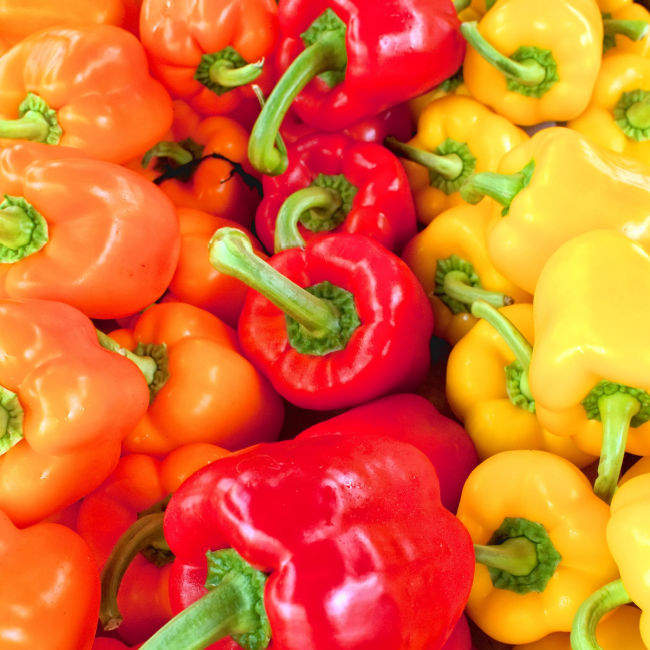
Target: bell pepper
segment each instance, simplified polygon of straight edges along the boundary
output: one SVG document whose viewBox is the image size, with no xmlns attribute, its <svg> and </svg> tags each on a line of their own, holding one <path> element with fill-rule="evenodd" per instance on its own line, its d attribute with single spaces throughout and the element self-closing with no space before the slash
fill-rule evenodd
<svg viewBox="0 0 650 650">
<path fill-rule="evenodd" d="M 0 572 L 3 577 L 0 583 L 0 637 L 3 648 L 21 650 L 90 650 L 93 644 L 99 601 L 99 576 L 88 547 L 79 535 L 63 525 L 51 523 L 39 523 L 21 530 L 14 526 L 6 514 L 0 511 Z"/>
<path fill-rule="evenodd" d="M 594 461 L 595 456 L 580 450 L 571 438 L 551 434 L 542 427 L 536 415 L 536 405 L 526 381 L 533 339 L 533 308 L 529 302 L 507 306 L 498 311 L 483 302 L 473 304 L 473 312 L 482 318 L 453 347 L 446 363 L 446 397 L 451 408 L 475 444 L 479 459 L 483 460 L 500 452 L 515 449 L 540 449 L 563 456 L 581 468 Z"/>
<path fill-rule="evenodd" d="M 428 399 L 414 394 L 403 393 L 390 395 L 347 410 L 338 415 L 311 426 L 302 432 L 302 436 L 329 434 L 351 435 L 367 432 L 385 435 L 412 444 L 427 456 L 436 469 L 440 484 L 441 502 L 450 512 L 455 512 L 465 480 L 477 463 L 476 449 L 466 432 L 456 421 L 442 415 Z"/>
<path fill-rule="evenodd" d="M 492 215 L 486 201 L 476 206 L 464 204 L 448 208 L 441 213 L 411 239 L 403 249 L 401 256 L 417 277 L 429 298 L 434 314 L 434 334 L 454 344 L 471 329 L 477 320 L 471 313 L 471 303 L 478 298 L 498 307 L 515 302 L 532 302 L 532 296 L 508 280 L 496 270 L 487 252 L 487 234 Z"/>
<path fill-rule="evenodd" d="M 161 84 L 150 76 L 145 51 L 135 35 L 112 25 L 93 25 L 87 26 L 51 28 L 37 32 L 22 40 L 1 57 L 0 65 L 0 138 L 16 138 L 74 147 L 85 156 L 121 163 L 141 155 L 163 137 L 172 122 L 171 98 Z"/>
<path fill-rule="evenodd" d="M 96 637 L 94 642 L 92 646 L 92 650 L 128 650 L 128 646 L 123 643 L 117 639 L 109 637 Z"/>
<path fill-rule="evenodd" d="M 208 442 L 233 450 L 258 442 L 276 440 L 280 432 L 284 413 L 283 402 L 264 376 L 240 353 L 234 331 L 209 312 L 185 303 L 167 302 L 154 304 L 143 312 L 131 329 L 116 330 L 110 334 L 120 345 L 139 356 L 152 358 L 157 366 L 149 386 L 151 401 L 147 413 L 125 437 L 123 443 L 123 451 L 160 455 L 168 453 L 179 445 L 191 442 Z"/>
<path fill-rule="evenodd" d="M 274 650 L 349 650 L 374 647 L 401 649 L 442 646 L 460 617 L 471 583 L 474 562 L 469 537 L 456 518 L 440 504 L 437 476 L 429 460 L 412 445 L 387 437 L 371 434 L 302 436 L 274 444 L 264 444 L 231 458 L 225 457 L 196 472 L 173 494 L 164 515 L 164 535 L 175 557 L 170 580 L 171 605 L 180 614 L 142 646 L 144 650 L 184 646 L 191 639 L 197 649 L 229 636 L 243 647 L 266 648 L 271 638 Z"/>
<path fill-rule="evenodd" d="M 478 202 L 487 194 L 495 216 L 488 234 L 488 251 L 497 271 L 533 295 L 541 270 L 553 252 L 565 241 L 588 230 L 607 228 L 618 229 L 645 246 L 648 242 L 647 207 L 650 203 L 650 168 L 629 157 L 602 148 L 589 139 L 566 127 L 550 127 L 542 130 L 504 156 L 498 168 L 498 173 L 486 172 L 470 177 L 461 191 L 465 199 L 471 203 Z"/>
<path fill-rule="evenodd" d="M 264 195 L 255 215 L 255 231 L 267 250 L 273 251 L 278 213 L 282 210 L 297 220 L 301 236 L 307 241 L 319 232 L 356 233 L 371 236 L 388 248 L 399 252 L 416 231 L 416 219 L 411 190 L 404 170 L 398 158 L 378 143 L 360 142 L 342 134 L 318 133 L 301 138 L 287 150 L 289 165 L 286 172 L 279 176 L 268 176 L 263 179 Z"/>
<path fill-rule="evenodd" d="M 177 262 L 180 243 L 177 217 L 172 204 L 161 191 L 137 174 L 113 163 L 79 157 L 79 150 L 69 147 L 52 147 L 38 143 L 23 142 L 9 144 L 0 151 L 0 193 L 5 197 L 0 206 L 2 229 L 0 236 L 0 297 L 34 297 L 67 302 L 93 318 L 113 318 L 134 313 L 150 304 L 163 294 L 173 274 Z"/>
<path fill-rule="evenodd" d="M 648 346 L 643 328 L 639 326 L 643 304 L 636 299 L 650 289 L 650 265 L 647 252 L 620 232 L 605 230 L 595 230 L 576 237 L 563 245 L 548 261 L 540 277 L 535 296 L 535 343 L 530 364 L 529 385 L 537 406 L 537 416 L 544 427 L 556 435 L 572 436 L 578 445 L 587 452 L 601 455 L 594 490 L 606 501 L 610 500 L 618 482 L 625 450 L 641 456 L 650 454 L 650 394 Z M 634 287 L 633 293 L 623 287 Z"/>
<path fill-rule="evenodd" d="M 466 616 L 462 615 L 453 630 L 452 633 L 440 650 L 475 650 L 473 645 L 469 625 Z"/>
<path fill-rule="evenodd" d="M 221 273 L 210 264 L 206 251 L 211 237 L 219 227 L 234 227 L 245 231 L 250 238 L 256 254 L 265 259 L 267 257 L 262 250 L 262 246 L 251 233 L 235 222 L 203 211 L 190 208 L 177 208 L 177 216 L 179 221 L 181 242 L 178 263 L 169 284 L 168 290 L 179 302 L 185 302 L 208 311 L 235 329 L 243 305 L 248 288 L 245 284 L 231 276 Z"/>
<path fill-rule="evenodd" d="M 261 184 L 247 160 L 248 131 L 236 120 L 225 116 L 213 116 L 201 118 L 175 101 L 177 119 L 174 131 L 181 134 L 174 140 L 161 140 L 144 155 L 141 166 L 150 170 L 147 174 L 169 197 L 176 206 L 203 210 L 249 227 L 260 199 L 259 191 Z"/>
<path fill-rule="evenodd" d="M 0 301 L 0 386 L 3 422 L 0 444 L 0 508 L 19 526 L 31 524 L 73 503 L 99 485 L 114 468 L 119 458 L 121 441 L 145 413 L 148 400 L 147 384 L 136 364 L 100 346 L 97 331 L 90 320 L 76 309 L 63 303 L 33 299 Z"/>
<path fill-rule="evenodd" d="M 507 0 L 498 2 L 478 21 L 463 22 L 461 30 L 468 43 L 463 68 L 465 82 L 472 96 L 516 124 L 528 126 L 547 121 L 562 121 L 572 119 L 582 113 L 588 104 L 601 62 L 604 29 L 601 14 L 595 0 L 568 0 L 560 2 L 549 2 L 545 0 Z"/>
<path fill-rule="evenodd" d="M 378 13 L 376 3 L 369 0 L 286 0 L 278 7 L 281 36 L 278 48 L 278 62 L 282 75 L 270 95 L 253 127 L 249 147 L 249 157 L 253 166 L 264 174 L 276 175 L 286 171 L 287 161 L 282 150 L 275 147 L 275 140 L 285 113 L 291 105 L 302 121 L 323 130 L 334 131 L 353 125 L 360 120 L 425 92 L 455 73 L 463 60 L 465 44 L 459 30 L 459 20 L 451 0 L 387 0 Z"/>
<path fill-rule="evenodd" d="M 456 94 L 464 96 L 471 96 L 464 82 L 462 71 L 462 66 L 456 73 L 429 91 L 415 97 L 407 102 L 413 121 L 417 124 L 421 114 L 428 106 L 432 101 L 449 95 Z M 401 138 L 394 133 L 390 133 L 402 141 L 409 138 Z"/>
<path fill-rule="evenodd" d="M 188 477 L 200 468 L 229 453 L 221 447 L 204 443 L 194 443 L 179 447 L 160 460 L 143 454 L 128 454 L 122 457 L 114 471 L 101 485 L 82 500 L 75 528 L 86 542 L 102 572 L 102 597 L 99 618 L 103 628 L 108 631 L 119 629 L 119 637 L 131 645 L 146 640 L 172 616 L 168 593 L 170 563 L 174 558 L 165 543 L 147 534 L 149 517 L 143 513 L 160 511 L 155 506 L 162 503 Z M 130 526 L 132 537 L 117 547 L 121 537 Z"/>
<path fill-rule="evenodd" d="M 581 115 L 567 123 L 568 127 L 577 131 L 604 148 L 621 153 L 641 161 L 646 164 L 650 164 L 650 58 L 630 53 L 622 53 L 604 57 L 591 101 L 587 108 Z"/>
<path fill-rule="evenodd" d="M 504 643 L 517 644 L 533 642 L 552 632 L 570 630 L 575 613 L 587 595 L 618 576 L 617 568 L 608 548 L 605 533 L 609 515 L 609 507 L 594 494 L 587 478 L 574 464 L 554 454 L 539 450 L 510 450 L 489 457 L 476 467 L 466 481 L 457 513 L 475 543 L 476 569 L 466 611 L 471 620 L 490 637 Z"/>
<path fill-rule="evenodd" d="M 214 235 L 209 249 L 210 261 L 219 271 L 236 276 L 255 290 L 248 293 L 238 324 L 239 337 L 244 353 L 271 382 L 275 389 L 289 402 L 302 408 L 324 410 L 350 407 L 391 392 L 412 391 L 425 377 L 430 360 L 429 343 L 433 327 L 431 308 L 420 284 L 402 260 L 369 237 L 342 233 L 322 234 L 311 239 L 304 247 L 289 248 L 265 261 L 254 255 L 249 239 L 240 230 L 221 228 Z M 300 236 L 296 229 L 294 234 L 299 245 Z"/>
<path fill-rule="evenodd" d="M 646 474 L 632 479 L 620 487 L 614 495 L 611 505 L 611 516 L 607 526 L 607 542 L 620 572 L 620 579 L 615 580 L 596 591 L 585 600 L 576 617 L 571 635 L 572 648 L 579 650 L 595 650 L 599 648 L 595 633 L 596 627 L 602 616 L 614 608 L 632 602 L 640 609 L 639 629 L 642 640 L 641 648 L 647 648 L 650 643 L 650 627 L 648 619 L 648 610 L 650 606 L 650 592 L 647 579 L 647 538 L 648 498 L 650 494 L 650 475 Z"/>
<path fill-rule="evenodd" d="M 173 4 L 164 0 L 144 0 L 140 12 L 139 32 L 142 43 L 147 52 L 153 75 L 163 83 L 173 97 L 185 100 L 194 108 L 204 114 L 233 114 L 247 98 L 258 106 L 256 96 L 249 87 L 247 93 L 244 88 L 253 81 L 271 86 L 273 74 L 265 60 L 274 50 L 278 36 L 277 3 L 273 0 L 221 0 L 197 3 L 193 0 L 174 0 Z"/>
<path fill-rule="evenodd" d="M 496 114 L 471 97 L 454 94 L 432 100 L 419 116 L 417 133 L 407 144 L 390 137 L 385 140 L 386 146 L 402 158 L 413 192 L 418 220 L 426 225 L 445 209 L 464 202 L 458 191 L 463 183 L 473 172 L 494 171 L 503 156 L 510 150 L 528 139 L 527 134 L 503 117 Z"/>
<path fill-rule="evenodd" d="M 605 34 L 604 45 L 605 57 L 621 53 L 628 53 L 646 56 L 650 55 L 650 29 L 643 36 L 632 38 L 623 34 Z M 650 24 L 650 11 L 640 3 L 631 1 L 611 8 L 602 8 L 603 3 L 607 4 L 604 0 L 600 0 L 601 9 L 611 21 L 626 21 L 630 23 L 643 23 Z"/>
</svg>

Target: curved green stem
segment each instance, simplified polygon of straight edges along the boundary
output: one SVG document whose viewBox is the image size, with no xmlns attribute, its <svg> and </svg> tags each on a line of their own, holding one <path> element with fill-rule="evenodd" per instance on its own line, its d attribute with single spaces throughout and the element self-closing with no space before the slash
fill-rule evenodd
<svg viewBox="0 0 650 650">
<path fill-rule="evenodd" d="M 208 73 L 212 82 L 226 88 L 235 88 L 250 83 L 258 78 L 262 72 L 264 63 L 263 59 L 256 62 L 238 66 L 226 59 L 219 59 L 211 65 Z"/>
<path fill-rule="evenodd" d="M 327 188 L 315 186 L 310 186 L 297 191 L 290 195 L 283 203 L 278 212 L 275 228 L 274 253 L 291 248 L 303 248 L 305 244 L 304 240 L 298 229 L 298 224 L 302 215 L 307 211 L 311 211 L 312 217 L 325 219 L 329 219 L 334 212 L 341 206 L 341 199 L 338 193 Z"/>
<path fill-rule="evenodd" d="M 632 601 L 621 580 L 618 579 L 605 585 L 591 595 L 580 605 L 573 621 L 570 638 L 570 642 L 572 650 L 602 650 L 596 638 L 596 629 L 599 622 L 606 613 Z"/>
<path fill-rule="evenodd" d="M 474 544 L 474 549 L 476 562 L 507 572 L 515 576 L 528 576 L 538 563 L 537 554 L 535 544 L 525 537 L 511 538 L 500 544 L 482 545 Z"/>
<path fill-rule="evenodd" d="M 137 520 L 127 530 L 120 538 L 113 548 L 101 572 L 101 602 L 99 614 L 99 619 L 105 631 L 114 630 L 122 623 L 122 617 L 117 602 L 117 595 L 124 574 L 137 554 L 150 546 L 154 545 L 158 548 L 169 550 L 163 534 L 163 522 L 164 512 L 149 514 Z"/>
<path fill-rule="evenodd" d="M 19 106 L 18 110 L 19 118 L 12 120 L 0 120 L 0 138 L 17 139 L 22 139 L 50 144 L 58 144 L 62 134 L 62 130 L 58 123 L 56 111 L 50 108 L 42 98 L 29 92 Z"/>
<path fill-rule="evenodd" d="M 634 41 L 638 41 L 647 35 L 650 25 L 647 21 L 639 20 L 628 20 L 607 18 L 603 20 L 604 34 L 610 36 L 622 35 Z"/>
<path fill-rule="evenodd" d="M 399 156 L 415 162 L 440 175 L 447 179 L 452 180 L 460 176 L 463 170 L 463 162 L 460 156 L 456 154 L 439 155 L 434 153 L 423 150 L 403 142 L 392 136 L 387 136 L 384 141 L 384 145 L 391 151 Z"/>
<path fill-rule="evenodd" d="M 96 330 L 100 345 L 106 349 L 117 353 L 127 358 L 137 365 L 143 374 L 149 386 L 154 382 L 156 373 L 158 369 L 158 365 L 152 357 L 146 356 L 141 356 L 121 346 L 112 338 L 100 330 Z"/>
<path fill-rule="evenodd" d="M 471 305 L 475 302 L 480 300 L 496 308 L 512 304 L 514 302 L 512 298 L 500 292 L 489 291 L 481 287 L 472 285 L 466 273 L 462 271 L 451 271 L 445 275 L 443 285 L 443 290 L 446 296 L 460 303 L 467 305 Z"/>
<path fill-rule="evenodd" d="M 146 168 L 153 158 L 165 158 L 179 165 L 183 165 L 192 162 L 195 158 L 194 153 L 184 147 L 180 143 L 173 141 L 160 141 L 145 153 L 141 161 L 141 166 Z"/>
</svg>

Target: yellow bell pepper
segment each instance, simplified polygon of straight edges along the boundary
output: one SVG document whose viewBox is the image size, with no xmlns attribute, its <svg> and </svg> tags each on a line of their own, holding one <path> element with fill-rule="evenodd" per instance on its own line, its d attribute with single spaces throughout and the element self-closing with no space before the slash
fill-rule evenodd
<svg viewBox="0 0 650 650">
<path fill-rule="evenodd" d="M 578 606 L 596 589 L 618 577 L 617 568 L 607 546 L 605 532 L 609 514 L 609 507 L 592 493 L 590 482 L 575 465 L 557 455 L 537 450 L 512 450 L 492 456 L 478 465 L 466 479 L 457 513 L 474 542 L 477 561 L 475 576 L 466 611 L 477 626 L 492 638 L 506 644 L 529 643 L 557 631 L 569 632 Z M 517 552 L 517 561 L 511 556 Z"/>
<path fill-rule="evenodd" d="M 491 213 L 486 203 L 473 206 L 464 203 L 444 211 L 406 243 L 401 256 L 417 277 L 429 297 L 435 316 L 434 334 L 454 345 L 478 320 L 471 314 L 471 303 L 479 297 L 497 307 L 514 302 L 532 302 L 532 297 L 502 276 L 494 267 L 487 253 L 487 231 Z"/>
<path fill-rule="evenodd" d="M 428 224 L 434 217 L 447 208 L 463 203 L 458 189 L 472 173 L 496 169 L 504 154 L 528 139 L 526 133 L 469 96 L 449 95 L 430 102 L 419 118 L 416 136 L 407 143 L 402 143 L 392 137 L 386 138 L 385 145 L 399 156 L 407 159 L 403 161 L 413 193 L 417 216 L 421 223 Z"/>
<path fill-rule="evenodd" d="M 541 449 L 563 456 L 581 468 L 594 461 L 594 456 L 581 451 L 572 439 L 551 434 L 543 429 L 535 414 L 535 404 L 526 385 L 521 385 L 521 377 L 526 375 L 530 356 L 530 343 L 533 339 L 533 312 L 531 303 L 509 305 L 498 311 L 517 329 L 504 336 L 503 328 L 499 331 L 487 320 L 481 320 L 461 339 L 454 345 L 447 360 L 445 389 L 448 404 L 474 442 L 479 459 L 483 460 L 502 451 L 517 449 Z M 515 342 L 511 337 L 519 337 Z"/>
<path fill-rule="evenodd" d="M 450 95 L 456 95 L 471 96 L 462 76 L 462 66 L 454 75 L 429 91 L 410 100 L 407 103 L 409 109 L 414 123 L 417 124 L 422 113 L 432 101 Z"/>
<path fill-rule="evenodd" d="M 465 82 L 473 96 L 516 124 L 531 125 L 548 121 L 564 121 L 578 116 L 587 106 L 601 63 L 603 35 L 603 24 L 600 10 L 595 0 L 498 0 L 479 22 L 463 22 L 460 28 L 468 43 L 463 66 Z"/>
<path fill-rule="evenodd" d="M 619 53 L 604 58 L 589 106 L 579 117 L 568 122 L 566 126 L 583 134 L 601 146 L 637 159 L 650 165 L 650 58 L 635 54 Z"/>
<path fill-rule="evenodd" d="M 650 473 L 650 456 L 644 456 L 639 459 L 627 469 L 618 482 L 619 487 L 633 478 L 645 474 Z"/>
<path fill-rule="evenodd" d="M 476 203 L 485 195 L 490 195 L 495 214 L 503 214 L 504 218 L 493 221 L 488 236 L 488 251 L 497 270 L 524 290 L 534 295 L 539 274 L 550 256 L 563 242 L 585 231 L 600 228 L 618 229 L 650 250 L 650 224 L 647 219 L 650 202 L 650 167 L 632 158 L 604 149 L 574 130 L 563 127 L 552 127 L 540 131 L 504 156 L 496 174 L 488 172 L 471 176 L 460 191 L 469 203 Z"/>
<path fill-rule="evenodd" d="M 619 232 L 612 230 L 593 230 L 569 240 L 550 258 L 540 276 L 534 300 L 534 323 L 536 339 L 529 368 L 529 386 L 536 403 L 538 418 L 542 425 L 556 435 L 573 436 L 578 446 L 589 453 L 601 455 L 594 491 L 606 501 L 610 501 L 619 478 L 625 451 L 640 455 L 650 455 L 650 358 L 645 313 L 650 317 L 650 304 L 644 297 L 650 295 L 650 257 L 642 248 Z"/>
<path fill-rule="evenodd" d="M 650 647 L 650 554 L 648 550 L 648 542 L 650 531 L 650 474 L 644 474 L 636 477 L 622 485 L 615 494 L 611 504 L 611 514 L 606 531 L 608 545 L 620 572 L 620 578 L 606 585 L 591 595 L 581 606 L 576 616 L 571 635 L 572 648 L 576 650 L 596 650 L 601 647 L 595 638 L 594 631 L 600 618 L 611 609 L 633 601 L 641 610 L 639 625 L 640 634 L 645 647 Z M 620 643 L 618 647 L 628 649 L 627 645 Z"/>
<path fill-rule="evenodd" d="M 640 610 L 632 605 L 624 605 L 614 610 L 599 622 L 596 631 L 596 638 L 602 650 L 647 650 L 642 640 L 639 629 Z M 540 640 L 532 643 L 514 646 L 512 650 L 572 650 L 570 640 L 570 633 L 557 632 L 547 636 Z"/>
<path fill-rule="evenodd" d="M 601 9 L 606 18 L 604 43 L 605 57 L 620 53 L 627 53 L 650 57 L 650 29 L 643 34 L 633 39 L 623 34 L 607 34 L 607 19 L 614 21 L 624 21 L 640 23 L 650 23 L 650 12 L 642 5 L 631 0 L 620 6 L 602 9 L 605 0 L 600 0 Z"/>
</svg>

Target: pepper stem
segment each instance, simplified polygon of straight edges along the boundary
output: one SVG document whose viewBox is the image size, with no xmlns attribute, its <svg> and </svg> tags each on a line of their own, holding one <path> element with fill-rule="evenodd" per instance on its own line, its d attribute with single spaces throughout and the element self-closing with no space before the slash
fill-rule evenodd
<svg viewBox="0 0 650 650">
<path fill-rule="evenodd" d="M 596 638 L 596 629 L 599 622 L 606 613 L 632 601 L 620 578 L 603 586 L 588 597 L 579 607 L 573 621 L 570 638 L 570 642 L 572 650 L 603 650 Z"/>
<path fill-rule="evenodd" d="M 446 296 L 460 303 L 468 305 L 480 300 L 496 308 L 511 304 L 514 302 L 512 298 L 500 292 L 494 292 L 472 285 L 466 273 L 462 271 L 451 271 L 444 276 L 443 290 Z"/>
<path fill-rule="evenodd" d="M 163 534 L 163 512 L 149 514 L 135 521 L 120 538 L 113 548 L 101 572 L 101 602 L 99 614 L 99 618 L 104 630 L 110 631 L 119 627 L 123 619 L 117 603 L 117 596 L 122 579 L 126 571 L 137 554 L 153 545 L 160 549 L 170 551 Z"/>
<path fill-rule="evenodd" d="M 453 0 L 453 3 L 456 13 L 459 13 L 471 5 L 471 0 Z"/>
<path fill-rule="evenodd" d="M 58 144 L 62 134 L 62 130 L 58 123 L 55 111 L 49 107 L 43 99 L 32 93 L 28 93 L 18 109 L 19 118 L 12 120 L 0 120 L 0 138 L 28 140 L 50 144 Z"/>
<path fill-rule="evenodd" d="M 170 160 L 179 165 L 183 165 L 192 162 L 195 158 L 194 153 L 184 147 L 180 143 L 173 141 L 160 141 L 145 153 L 141 161 L 141 166 L 145 169 L 154 157 L 159 158 L 165 158 Z"/>
<path fill-rule="evenodd" d="M 23 439 L 23 420 L 24 412 L 18 398 L 17 394 L 0 385 L 0 456 L 1 456 Z"/>
<path fill-rule="evenodd" d="M 117 353 L 127 358 L 137 365 L 143 374 L 148 385 L 153 384 L 156 377 L 156 373 L 158 369 L 158 365 L 152 357 L 139 355 L 121 346 L 112 338 L 100 330 L 96 330 L 100 345 L 106 349 Z"/>
<path fill-rule="evenodd" d="M 634 41 L 640 40 L 647 35 L 650 25 L 647 21 L 639 20 L 630 20 L 603 18 L 604 36 L 611 36 L 622 35 Z"/>
<path fill-rule="evenodd" d="M 622 94 L 614 108 L 613 113 L 614 119 L 617 125 L 628 138 L 637 141 L 644 141 L 650 139 L 650 92 L 642 89 L 635 89 L 637 90 L 627 91 Z"/>
<path fill-rule="evenodd" d="M 526 576 L 534 569 L 538 562 L 535 544 L 525 537 L 511 538 L 500 544 L 486 545 L 474 544 L 474 549 L 476 562 L 507 572 L 515 576 Z"/>
<path fill-rule="evenodd" d="M 528 400 L 533 400 L 529 385 L 528 375 L 532 353 L 532 347 L 530 343 L 516 327 L 513 323 L 509 320 L 499 311 L 485 301 L 479 300 L 472 303 L 471 310 L 472 315 L 478 318 L 482 318 L 492 325 L 504 340 L 514 355 L 522 370 L 520 381 L 520 386 L 521 392 Z"/>
<path fill-rule="evenodd" d="M 264 63 L 263 59 L 259 61 L 239 66 L 237 66 L 227 59 L 219 59 L 210 66 L 209 75 L 212 82 L 226 88 L 235 88 L 250 83 L 259 77 L 262 71 Z"/>
<path fill-rule="evenodd" d="M 286 170 L 288 162 L 285 152 L 275 146 L 275 141 L 281 124 L 291 103 L 298 94 L 312 79 L 323 73 L 344 71 L 347 64 L 347 52 L 345 46 L 345 24 L 329 9 L 317 19 L 312 27 L 320 20 L 329 21 L 317 34 L 314 41 L 297 56 L 278 81 L 264 105 L 254 125 L 250 136 L 248 152 L 250 162 L 255 169 L 264 174 L 277 176 Z"/>
<path fill-rule="evenodd" d="M 400 141 L 393 136 L 387 136 L 384 141 L 384 145 L 391 151 L 399 156 L 415 162 L 440 175 L 449 180 L 456 179 L 463 172 L 463 162 L 460 156 L 454 153 L 445 155 L 441 155 L 421 149 Z"/>
<path fill-rule="evenodd" d="M 17 205 L 0 205 L 0 244 L 12 250 L 15 250 L 26 245 L 31 241 L 34 228 L 34 223 L 29 217 L 24 209 Z"/>
<path fill-rule="evenodd" d="M 337 315 L 328 302 L 318 298 L 284 276 L 255 254 L 248 236 L 238 229 L 226 227 L 216 230 L 209 244 L 209 258 L 212 265 L 221 272 L 237 278 L 266 297 L 271 302 L 306 329 L 313 338 L 325 338 L 340 331 L 340 324 Z"/>
<path fill-rule="evenodd" d="M 278 212 L 275 229 L 274 249 L 275 253 L 291 248 L 304 248 L 305 242 L 298 228 L 298 223 L 305 212 L 310 211 L 312 219 L 329 219 L 342 203 L 340 195 L 336 192 L 328 188 L 316 186 L 311 186 L 299 190 L 290 195 L 283 203 Z"/>
</svg>

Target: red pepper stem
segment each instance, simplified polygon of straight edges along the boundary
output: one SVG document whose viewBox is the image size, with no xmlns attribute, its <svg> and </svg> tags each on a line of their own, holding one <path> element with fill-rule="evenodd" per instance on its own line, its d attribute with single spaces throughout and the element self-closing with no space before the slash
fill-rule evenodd
<svg viewBox="0 0 650 650">
<path fill-rule="evenodd" d="M 143 516 L 129 527 L 114 546 L 101 573 L 101 602 L 99 614 L 99 618 L 104 630 L 110 631 L 116 629 L 122 623 L 122 617 L 117 602 L 117 596 L 122 578 L 134 558 L 143 550 L 154 544 L 159 547 L 168 548 L 163 533 L 163 512 Z"/>
<path fill-rule="evenodd" d="M 221 272 L 239 279 L 251 288 L 262 294 L 271 302 L 300 324 L 315 338 L 323 338 L 340 331 L 340 324 L 336 313 L 329 303 L 313 295 L 281 274 L 254 253 L 249 239 L 246 234 L 235 228 L 225 228 L 216 231 L 209 244 L 209 258 L 212 265 Z"/>
<path fill-rule="evenodd" d="M 539 86 L 546 79 L 546 71 L 543 65 L 531 58 L 518 62 L 502 54 L 487 41 L 480 32 L 476 21 L 461 22 L 461 32 L 470 46 L 474 48 L 480 56 L 507 77 L 515 80 L 521 85 L 533 87 Z"/>
<path fill-rule="evenodd" d="M 538 559 L 535 544 L 525 537 L 518 537 L 508 539 L 500 544 L 479 545 L 474 543 L 474 549 L 476 562 L 497 569 L 507 572 L 515 576 L 527 576 L 538 565 Z"/>
<path fill-rule="evenodd" d="M 106 349 L 117 353 L 127 358 L 137 365 L 143 374 L 146 380 L 148 385 L 152 384 L 154 380 L 154 376 L 159 366 L 152 357 L 138 355 L 127 349 L 121 346 L 113 339 L 105 333 L 99 330 L 96 330 L 100 345 Z"/>
<path fill-rule="evenodd" d="M 317 40 L 298 55 L 276 84 L 264 105 L 253 127 L 249 141 L 248 155 L 252 166 L 260 172 L 269 175 L 279 175 L 286 170 L 288 163 L 286 154 L 274 145 L 281 124 L 293 100 L 304 87 L 315 77 L 324 72 L 341 68 L 347 61 L 344 37 L 337 33 L 326 32 Z"/>
<path fill-rule="evenodd" d="M 0 244 L 10 249 L 15 250 L 26 245 L 31 241 L 34 224 L 27 214 L 25 210 L 16 205 L 6 205 L 0 209 Z"/>
<path fill-rule="evenodd" d="M 532 347 L 530 343 L 514 325 L 511 321 L 506 318 L 502 313 L 486 302 L 482 300 L 478 300 L 472 303 L 471 310 L 472 315 L 478 318 L 482 318 L 488 322 L 494 327 L 504 340 L 522 367 L 521 386 L 521 391 L 524 396 L 532 401 L 533 398 L 529 386 L 528 377 L 530 364 L 532 353 Z"/>
<path fill-rule="evenodd" d="M 579 607 L 573 621 L 570 638 L 570 642 L 572 650 L 603 650 L 596 638 L 596 629 L 599 622 L 606 613 L 632 601 L 621 580 L 618 579 L 603 586 L 588 597 Z"/>
<path fill-rule="evenodd" d="M 607 19 L 603 19 L 604 34 L 609 36 L 622 35 L 634 41 L 640 40 L 647 35 L 650 25 L 647 21 L 639 20 Z"/>
<path fill-rule="evenodd" d="M 278 212 L 275 229 L 274 252 L 277 253 L 290 248 L 304 248 L 305 242 L 298 228 L 298 224 L 303 214 L 308 211 L 312 211 L 312 217 L 322 215 L 323 219 L 328 219 L 342 204 L 340 194 L 325 187 L 311 186 L 296 191 L 285 199 Z"/>
<path fill-rule="evenodd" d="M 616 489 L 622 467 L 630 422 L 640 408 L 640 401 L 632 395 L 621 391 L 601 396 L 598 400 L 598 406 L 601 416 L 603 432 L 603 439 L 598 469 L 598 475 L 594 484 L 594 492 L 607 503 L 610 503 Z"/>
<path fill-rule="evenodd" d="M 441 155 L 426 151 L 402 142 L 392 136 L 388 136 L 384 141 L 384 145 L 394 153 L 402 157 L 417 163 L 447 179 L 452 180 L 458 178 L 463 171 L 464 167 L 463 161 L 459 155 L 454 153 Z"/>
<path fill-rule="evenodd" d="M 263 70 L 264 60 L 262 60 L 241 66 L 237 66 L 232 62 L 224 58 L 216 60 L 210 67 L 209 74 L 211 81 L 225 88 L 236 88 L 250 83 L 259 77 Z"/>
</svg>

